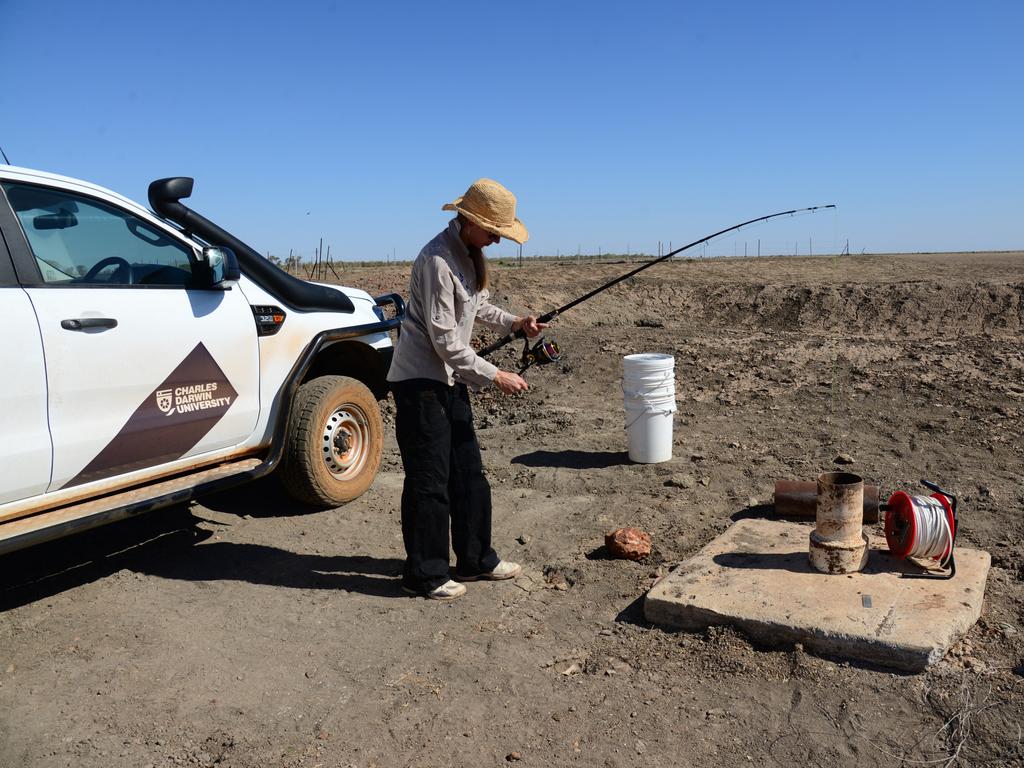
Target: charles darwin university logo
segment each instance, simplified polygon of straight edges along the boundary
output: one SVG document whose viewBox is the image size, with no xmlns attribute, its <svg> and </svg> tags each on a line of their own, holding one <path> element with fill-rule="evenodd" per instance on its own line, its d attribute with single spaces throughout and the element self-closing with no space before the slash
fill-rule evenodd
<svg viewBox="0 0 1024 768">
<path fill-rule="evenodd" d="M 170 415 L 174 413 L 175 409 L 173 405 L 173 390 L 160 390 L 156 392 L 157 406 L 164 414 Z"/>
<path fill-rule="evenodd" d="M 155 393 L 158 409 L 168 416 L 178 413 L 184 413 L 218 408 L 229 406 L 234 394 L 222 396 L 218 395 L 218 388 L 222 382 L 212 381 L 199 384 L 180 386 L 173 389 L 159 390 Z"/>
<path fill-rule="evenodd" d="M 181 457 L 197 445 L 222 418 L 238 395 L 220 367 L 203 344 L 199 343 L 189 354 L 143 401 L 115 436 L 78 475 L 63 487 L 68 487 L 172 461 Z"/>
</svg>

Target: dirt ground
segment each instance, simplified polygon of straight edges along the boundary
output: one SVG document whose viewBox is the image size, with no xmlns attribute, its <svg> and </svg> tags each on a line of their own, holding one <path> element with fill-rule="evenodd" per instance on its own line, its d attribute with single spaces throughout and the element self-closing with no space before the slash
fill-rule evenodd
<svg viewBox="0 0 1024 768">
<path fill-rule="evenodd" d="M 398 509 L 403 476 L 393 436 L 393 408 L 386 407 L 388 438 L 381 475 L 364 498 L 337 510 L 309 514 L 287 500 L 272 480 L 9 557 L 0 562 L 0 767 L 203 766 L 315 768 L 389 766 L 749 766 L 1024 765 L 1024 492 L 1020 480 L 1024 463 L 1024 253 L 729 260 L 662 264 L 557 319 L 551 332 L 563 347 L 563 362 L 528 372 L 530 392 L 513 400 L 485 391 L 473 403 L 495 504 L 495 546 L 526 571 L 516 583 L 472 584 L 467 597 L 447 605 L 404 596 L 397 579 L 403 555 Z M 993 557 L 983 616 L 964 641 L 925 673 L 909 675 L 807 653 L 800 647 L 760 648 L 729 628 L 694 634 L 667 632 L 644 623 L 641 600 L 653 581 L 743 516 L 769 515 L 776 478 L 813 479 L 842 452 L 853 458 L 851 468 L 884 490 L 917 490 L 920 477 L 937 480 L 961 495 L 962 545 L 986 549 Z M 622 356 L 637 351 L 675 354 L 678 405 L 672 461 L 641 466 L 627 461 L 620 382 Z M 629 268 L 623 263 L 497 267 L 493 279 L 496 301 L 519 311 L 549 309 Z M 624 524 L 650 531 L 656 549 L 647 563 L 608 559 L 603 534 Z M 406 286 L 407 268 L 345 270 L 344 281 L 375 293 Z"/>
</svg>

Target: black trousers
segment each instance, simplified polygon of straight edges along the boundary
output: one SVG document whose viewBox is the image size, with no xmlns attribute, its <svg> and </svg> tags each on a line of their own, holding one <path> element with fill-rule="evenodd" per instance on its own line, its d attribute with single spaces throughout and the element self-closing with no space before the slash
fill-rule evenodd
<svg viewBox="0 0 1024 768">
<path fill-rule="evenodd" d="M 405 471 L 405 478 L 401 503 L 401 523 L 407 557 L 403 575 L 403 585 L 419 592 L 430 591 L 449 580 L 449 525 L 452 547 L 456 556 L 456 575 L 472 576 L 493 570 L 500 560 L 491 546 L 491 522 L 492 514 L 490 486 L 484 476 L 479 446 L 473 427 L 473 419 L 466 385 L 450 386 L 430 379 L 415 379 L 391 384 L 397 408 L 396 433 Z"/>
</svg>

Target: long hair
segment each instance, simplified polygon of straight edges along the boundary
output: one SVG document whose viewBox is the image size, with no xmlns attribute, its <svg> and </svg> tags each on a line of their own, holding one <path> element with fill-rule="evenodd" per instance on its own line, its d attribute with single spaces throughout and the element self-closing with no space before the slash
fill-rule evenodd
<svg viewBox="0 0 1024 768">
<path fill-rule="evenodd" d="M 472 246 L 467 245 L 468 253 L 473 263 L 476 276 L 476 289 L 478 292 L 487 288 L 489 284 L 489 279 L 487 261 L 482 249 Z M 460 222 L 460 226 L 465 226 L 468 220 L 463 214 L 459 213 L 458 218 Z"/>
<path fill-rule="evenodd" d="M 470 246 L 468 249 L 469 255 L 473 262 L 476 275 L 476 290 L 479 292 L 489 286 L 487 261 L 482 249 Z"/>
</svg>

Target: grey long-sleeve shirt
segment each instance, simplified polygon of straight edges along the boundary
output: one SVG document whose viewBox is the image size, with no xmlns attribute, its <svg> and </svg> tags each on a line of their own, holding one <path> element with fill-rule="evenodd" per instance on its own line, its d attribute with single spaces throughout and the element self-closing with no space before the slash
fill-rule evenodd
<svg viewBox="0 0 1024 768">
<path fill-rule="evenodd" d="M 492 382 L 498 370 L 493 364 L 478 356 L 469 344 L 475 319 L 504 335 L 509 333 L 517 316 L 488 303 L 488 289 L 476 291 L 476 274 L 467 247 L 461 240 L 459 219 L 453 219 L 448 226 L 423 248 L 413 264 L 406 316 L 397 342 L 387 380 L 395 382 L 416 378 L 432 379 L 452 385 L 457 380 L 479 388 Z"/>
</svg>

